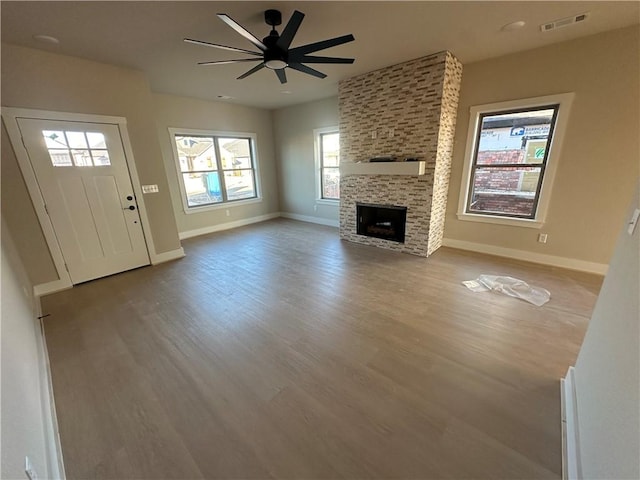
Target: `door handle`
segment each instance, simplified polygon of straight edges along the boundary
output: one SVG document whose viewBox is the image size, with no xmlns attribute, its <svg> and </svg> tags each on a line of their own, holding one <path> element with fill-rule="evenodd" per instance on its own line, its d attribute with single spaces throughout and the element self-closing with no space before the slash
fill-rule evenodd
<svg viewBox="0 0 640 480">
<path fill-rule="evenodd" d="M 132 205 L 123 209 L 126 210 L 132 210 L 132 211 L 136 209 L 136 207 Z"/>
</svg>

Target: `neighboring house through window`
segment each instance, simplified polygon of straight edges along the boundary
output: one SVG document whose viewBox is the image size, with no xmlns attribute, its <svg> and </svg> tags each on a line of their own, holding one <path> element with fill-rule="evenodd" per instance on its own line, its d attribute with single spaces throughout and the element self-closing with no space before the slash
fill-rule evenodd
<svg viewBox="0 0 640 480">
<path fill-rule="evenodd" d="M 572 95 L 572 93 L 553 96 L 472 107 L 471 111 L 465 164 L 458 215 L 459 219 L 535 227 L 541 228 L 549 201 L 553 179 Z"/>
<path fill-rule="evenodd" d="M 172 137 L 177 170 L 185 211 L 194 211 L 214 207 L 218 205 L 257 199 L 259 197 L 256 171 L 255 144 L 255 135 L 249 134 L 221 133 L 189 130 L 169 129 Z"/>
<path fill-rule="evenodd" d="M 333 203 L 339 201 L 340 195 L 339 189 L 340 185 L 340 174 L 339 167 L 340 163 L 339 148 L 339 135 L 337 126 L 329 128 L 318 129 L 314 131 L 315 137 L 316 176 L 317 192 L 317 199 L 320 201 L 325 201 Z"/>
</svg>

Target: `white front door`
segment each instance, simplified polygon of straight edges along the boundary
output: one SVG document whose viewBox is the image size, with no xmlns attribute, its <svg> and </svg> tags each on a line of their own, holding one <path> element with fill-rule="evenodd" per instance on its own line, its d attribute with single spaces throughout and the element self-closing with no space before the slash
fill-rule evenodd
<svg viewBox="0 0 640 480">
<path fill-rule="evenodd" d="M 18 118 L 18 124 L 52 224 L 72 281 L 75 284 L 146 265 L 150 262 L 118 126 L 113 124 L 92 123 Z"/>
</svg>

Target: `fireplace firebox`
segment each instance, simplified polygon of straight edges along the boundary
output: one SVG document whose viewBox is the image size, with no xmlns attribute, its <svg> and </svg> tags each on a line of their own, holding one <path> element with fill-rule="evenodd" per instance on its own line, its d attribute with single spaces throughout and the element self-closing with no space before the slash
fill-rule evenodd
<svg viewBox="0 0 640 480">
<path fill-rule="evenodd" d="M 400 243 L 404 243 L 405 239 L 406 219 L 407 207 L 387 205 L 377 205 L 373 204 L 357 203 L 357 234 L 372 237 L 393 241 Z"/>
</svg>

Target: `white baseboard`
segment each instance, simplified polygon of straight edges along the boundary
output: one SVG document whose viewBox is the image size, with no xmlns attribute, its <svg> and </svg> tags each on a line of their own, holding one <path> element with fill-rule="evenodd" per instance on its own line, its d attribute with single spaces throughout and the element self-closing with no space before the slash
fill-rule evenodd
<svg viewBox="0 0 640 480">
<path fill-rule="evenodd" d="M 49 358 L 44 327 L 41 319 L 39 319 L 40 334 L 38 340 L 40 367 L 40 379 L 41 399 L 43 419 L 45 426 L 45 446 L 47 454 L 47 458 L 48 478 L 64 480 L 66 476 L 57 419 Z M 37 296 L 34 300 L 34 307 L 35 313 L 38 318 L 42 316 L 42 312 L 40 300 Z"/>
<path fill-rule="evenodd" d="M 185 253 L 182 247 L 166 252 L 165 252 L 159 254 L 155 254 L 151 256 L 151 261 L 152 265 L 154 265 L 166 262 L 184 257 Z"/>
<path fill-rule="evenodd" d="M 562 476 L 563 480 L 577 480 L 581 478 L 579 439 L 577 412 L 577 401 L 575 389 L 575 371 L 574 367 L 569 367 L 565 378 L 561 380 L 561 405 L 562 439 Z"/>
<path fill-rule="evenodd" d="M 309 216 L 292 213 L 286 212 L 280 212 L 281 217 L 300 221 L 334 227 L 339 227 L 339 221 L 335 220 L 327 219 L 319 217 Z"/>
<path fill-rule="evenodd" d="M 73 286 L 71 282 L 64 280 L 61 279 L 33 286 L 33 292 L 35 297 L 39 297 L 60 291 L 72 288 Z"/>
<path fill-rule="evenodd" d="M 602 275 L 606 275 L 609 265 L 569 258 L 537 253 L 502 247 L 453 239 L 444 238 L 442 244 L 443 246 L 493 255 L 525 261 L 580 271 Z"/>
<path fill-rule="evenodd" d="M 280 213 L 271 213 L 258 216 L 220 224 L 205 227 L 197 229 L 180 232 L 179 237 L 181 240 L 216 232 L 235 228 L 280 217 Z"/>
</svg>

